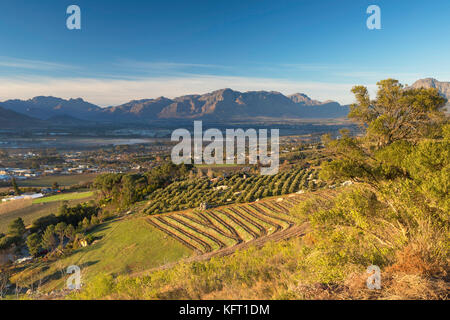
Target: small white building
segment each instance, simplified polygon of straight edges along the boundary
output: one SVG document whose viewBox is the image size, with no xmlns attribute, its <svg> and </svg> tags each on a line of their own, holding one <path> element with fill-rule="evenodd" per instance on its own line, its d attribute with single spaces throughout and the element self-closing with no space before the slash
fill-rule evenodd
<svg viewBox="0 0 450 320">
<path fill-rule="evenodd" d="M 2 202 L 6 202 L 10 201 L 21 200 L 32 199 L 30 200 L 41 198 L 45 196 L 41 193 L 36 193 L 34 194 L 26 194 L 18 196 L 11 197 L 2 199 Z"/>
</svg>

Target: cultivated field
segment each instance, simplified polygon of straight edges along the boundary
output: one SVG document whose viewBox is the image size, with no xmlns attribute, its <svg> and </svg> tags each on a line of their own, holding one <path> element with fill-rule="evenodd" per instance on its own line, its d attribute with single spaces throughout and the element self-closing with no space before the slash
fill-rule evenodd
<svg viewBox="0 0 450 320">
<path fill-rule="evenodd" d="M 18 181 L 19 186 L 24 187 L 51 187 L 55 181 L 61 186 L 64 187 L 74 186 L 73 185 L 81 184 L 93 181 L 98 174 L 78 174 L 76 175 L 57 175 L 45 176 L 35 179 L 26 180 L 22 181 Z"/>
<path fill-rule="evenodd" d="M 174 182 L 168 186 L 157 190 L 148 196 L 149 203 L 146 209 L 146 213 L 151 215 L 199 207 L 202 202 L 206 202 L 213 206 L 217 206 L 230 205 L 234 203 L 248 203 L 256 200 L 273 196 L 281 196 L 294 193 L 300 190 L 313 190 L 321 186 L 317 179 L 318 172 L 311 169 L 301 168 L 295 168 L 271 176 L 257 175 L 243 175 L 238 173 L 223 179 L 211 180 L 207 178 L 197 178 Z"/>
<path fill-rule="evenodd" d="M 33 200 L 33 204 L 45 203 L 59 201 L 63 201 L 76 200 L 89 198 L 94 196 L 94 192 L 90 191 L 91 192 L 80 192 L 64 193 L 52 196 L 37 199 Z"/>
<path fill-rule="evenodd" d="M 301 234 L 303 229 L 295 223 L 295 219 L 290 214 L 290 209 L 297 204 L 307 199 L 311 195 L 300 195 L 296 194 L 283 197 L 278 197 L 246 204 L 225 206 L 203 211 L 197 210 L 171 213 L 152 216 L 145 219 L 148 223 L 189 248 L 201 255 L 224 255 L 253 244 L 261 244 L 270 240 L 279 240 L 289 238 Z M 334 191 L 324 190 L 313 194 L 319 197 L 328 198 L 334 195 Z"/>
<path fill-rule="evenodd" d="M 29 199 L 22 199 L 20 200 L 4 202 L 0 202 L 0 216 L 11 212 L 17 210 L 23 209 L 29 207 L 33 204 L 33 200 Z"/>
</svg>

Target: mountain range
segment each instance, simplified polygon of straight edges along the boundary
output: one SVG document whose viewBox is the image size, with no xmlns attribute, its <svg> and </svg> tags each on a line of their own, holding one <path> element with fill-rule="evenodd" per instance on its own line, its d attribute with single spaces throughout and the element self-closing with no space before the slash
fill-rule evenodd
<svg viewBox="0 0 450 320">
<path fill-rule="evenodd" d="M 280 118 L 338 118 L 345 117 L 348 112 L 348 107 L 333 101 L 322 102 L 310 99 L 307 95 L 299 93 L 290 96 L 286 96 L 278 92 L 259 91 L 241 92 L 228 89 L 224 89 L 201 95 L 188 95 L 170 99 L 163 97 L 155 99 L 134 100 L 121 105 L 102 108 L 85 101 L 81 98 L 66 100 L 60 98 L 39 96 L 29 100 L 10 100 L 0 103 L 0 107 L 31 117 L 43 120 L 48 120 L 56 117 L 60 121 L 70 117 L 71 122 L 76 119 L 100 122 L 116 122 L 120 123 L 147 122 L 155 120 L 186 119 L 223 120 L 249 119 L 257 117 Z"/>
<path fill-rule="evenodd" d="M 146 123 L 157 120 L 169 120 L 198 119 L 216 121 L 253 119 L 258 117 L 265 118 L 292 118 L 307 119 L 330 118 L 345 118 L 349 110 L 349 106 L 343 106 L 334 101 L 327 101 L 323 102 L 312 99 L 305 94 L 299 93 L 287 96 L 275 91 L 259 91 L 241 92 L 230 89 L 223 89 L 201 95 L 187 95 L 171 99 L 163 97 L 154 99 L 134 100 L 121 105 L 102 108 L 80 98 L 67 100 L 59 98 L 42 96 L 27 100 L 10 100 L 0 103 L 0 126 L 5 127 L 15 127 L 14 123 L 21 126 L 34 124 L 39 125 L 51 124 L 70 125 L 86 124 L 86 121 L 112 123 Z M 436 88 L 445 98 L 450 99 L 450 82 L 440 82 L 431 78 L 419 80 L 412 85 L 413 88 Z"/>
</svg>

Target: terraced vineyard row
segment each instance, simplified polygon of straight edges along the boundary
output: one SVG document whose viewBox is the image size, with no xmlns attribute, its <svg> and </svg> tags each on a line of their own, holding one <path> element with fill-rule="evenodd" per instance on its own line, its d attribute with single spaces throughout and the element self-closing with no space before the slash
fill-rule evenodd
<svg viewBox="0 0 450 320">
<path fill-rule="evenodd" d="M 288 197 L 268 200 L 239 205 L 232 205 L 204 211 L 196 210 L 188 212 L 177 212 L 152 216 L 147 218 L 148 223 L 200 254 L 210 253 L 274 235 L 294 227 L 294 222 L 288 217 L 289 209 L 310 196 L 296 194 Z M 324 191 L 316 194 L 325 198 L 334 196 L 327 195 Z"/>
</svg>

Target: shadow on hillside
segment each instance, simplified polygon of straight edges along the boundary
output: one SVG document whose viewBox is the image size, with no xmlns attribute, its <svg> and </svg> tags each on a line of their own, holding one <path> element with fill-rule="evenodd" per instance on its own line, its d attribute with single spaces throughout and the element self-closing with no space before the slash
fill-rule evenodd
<svg viewBox="0 0 450 320">
<path fill-rule="evenodd" d="M 52 281 L 65 280 L 69 278 L 71 274 L 66 273 L 67 267 L 69 266 L 65 266 L 63 269 L 54 271 L 53 273 L 39 280 L 34 281 L 34 282 L 29 284 L 28 286 L 29 288 L 33 288 L 35 290 L 39 288 L 39 287 L 48 283 Z M 81 270 L 83 273 L 83 269 L 88 267 L 94 265 L 100 261 L 98 260 L 94 260 L 96 261 L 89 261 L 79 265 L 78 266 Z M 49 270 L 49 267 L 46 267 L 45 270 Z M 62 285 L 65 286 L 65 284 Z"/>
<path fill-rule="evenodd" d="M 107 223 L 103 223 L 101 224 L 100 224 L 91 228 L 88 233 L 89 234 L 97 233 L 103 231 L 112 229 L 111 228 L 111 226 Z"/>
</svg>

